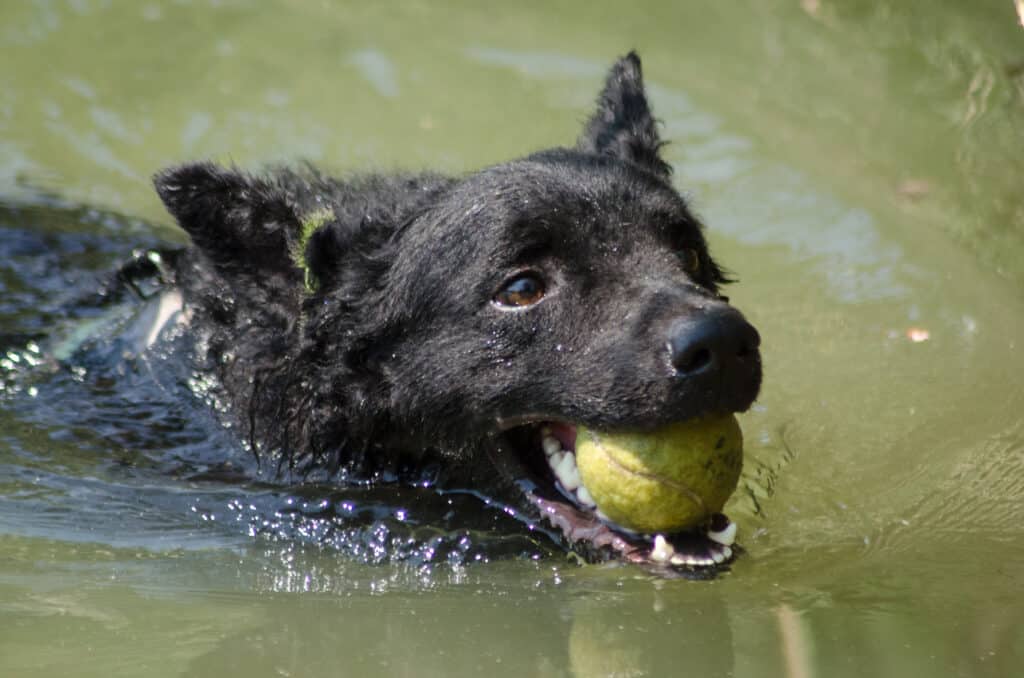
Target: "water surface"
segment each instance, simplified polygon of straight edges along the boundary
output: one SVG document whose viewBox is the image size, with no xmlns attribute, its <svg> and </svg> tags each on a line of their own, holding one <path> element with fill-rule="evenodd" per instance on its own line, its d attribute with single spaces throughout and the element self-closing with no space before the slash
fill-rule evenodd
<svg viewBox="0 0 1024 678">
<path fill-rule="evenodd" d="M 0 675 L 400 675 L 1009 676 L 1024 671 L 1024 357 L 1024 201 L 1024 36 L 1009 2 L 751 2 L 654 4 L 645 12 L 613 3 L 521 4 L 485 8 L 475 3 L 166 3 L 12 3 L 0 10 L 0 420 Z M 333 171 L 429 167 L 457 173 L 574 139 L 609 62 L 629 48 L 639 48 L 678 183 L 707 223 L 713 250 L 742 280 L 728 292 L 764 335 L 765 388 L 756 408 L 742 418 L 749 453 L 741 487 L 729 508 L 748 553 L 715 582 L 661 581 L 625 567 L 577 566 L 499 516 L 418 525 L 416 515 L 476 514 L 474 498 L 411 490 L 404 496 L 291 489 L 229 475 L 233 435 L 202 414 L 202 381 L 160 352 L 138 356 L 124 340 L 129 305 L 103 305 L 91 295 L 111 268 L 140 249 L 182 242 L 148 185 L 149 174 L 171 162 L 207 157 L 248 167 L 307 158 Z"/>
</svg>

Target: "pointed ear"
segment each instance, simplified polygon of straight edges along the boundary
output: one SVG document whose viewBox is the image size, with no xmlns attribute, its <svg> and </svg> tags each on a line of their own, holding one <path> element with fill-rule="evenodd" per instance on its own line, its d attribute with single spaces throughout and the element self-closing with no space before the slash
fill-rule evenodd
<svg viewBox="0 0 1024 678">
<path fill-rule="evenodd" d="M 221 270 L 232 269 L 237 273 L 279 271 L 294 271 L 294 263 L 289 255 L 295 236 L 300 230 L 298 217 L 285 190 L 274 183 L 210 163 L 193 163 L 165 169 L 154 177 L 154 185 L 165 206 L 191 238 L 196 247 L 205 253 Z"/>
<path fill-rule="evenodd" d="M 344 288 L 350 291 L 353 297 L 353 305 L 358 305 L 358 298 L 366 296 L 369 289 L 375 288 L 389 269 L 394 259 L 394 254 L 388 250 L 396 246 L 395 236 L 396 230 L 393 224 L 365 217 L 358 223 L 348 223 L 334 218 L 333 214 L 323 213 L 323 221 L 313 228 L 308 229 L 302 249 L 308 285 L 312 288 L 328 290 Z"/>
<path fill-rule="evenodd" d="M 578 142 L 578 148 L 585 152 L 615 157 L 638 165 L 664 178 L 671 176 L 671 167 L 658 155 L 662 144 L 656 129 L 657 123 L 651 113 L 644 90 L 640 58 L 635 52 L 630 52 L 615 63 L 609 71 L 604 88 L 597 101 L 597 109 L 588 121 Z"/>
</svg>

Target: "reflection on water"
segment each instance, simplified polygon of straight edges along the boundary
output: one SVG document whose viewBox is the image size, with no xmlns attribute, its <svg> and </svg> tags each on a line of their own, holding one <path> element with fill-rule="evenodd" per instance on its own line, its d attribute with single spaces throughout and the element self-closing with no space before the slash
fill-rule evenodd
<svg viewBox="0 0 1024 678">
<path fill-rule="evenodd" d="M 897 275 L 914 275 L 914 270 L 905 271 L 905 254 L 900 246 L 883 238 L 872 215 L 865 210 L 846 206 L 831 196 L 814 191 L 807 178 L 785 169 L 758 167 L 736 177 L 730 184 L 728 194 L 737 197 L 757 193 L 765 196 L 764 201 L 756 204 L 741 200 L 724 200 L 724 212 L 712 212 L 714 228 L 747 245 L 763 247 L 780 244 L 790 249 L 794 258 L 807 262 L 826 283 L 832 296 L 839 302 L 852 303 L 912 296 L 910 289 L 898 280 Z"/>
<path fill-rule="evenodd" d="M 404 6 L 295 2 L 254 7 L 230 4 L 8 3 L 0 13 L 0 220 L 0 671 L 12 675 L 338 675 L 739 675 L 743 676 L 1016 675 L 1024 664 L 1020 582 L 1024 561 L 1024 393 L 1020 385 L 1024 268 L 1022 35 L 1008 2 L 820 2 L 665 3 L 641 14 L 608 4 L 535 8 L 448 3 Z M 215 157 L 248 166 L 307 157 L 335 170 L 429 166 L 459 173 L 552 144 L 571 144 L 607 62 L 630 47 L 638 47 L 678 180 L 707 224 L 714 250 L 742 281 L 728 291 L 765 337 L 766 391 L 743 421 L 748 449 L 742 488 L 730 505 L 747 551 L 729 576 L 712 583 L 658 581 L 624 567 L 577 567 L 506 515 L 478 511 L 477 499 L 420 489 L 289 487 L 253 473 L 253 462 L 209 413 L 199 384 L 167 350 L 139 354 L 128 333 L 137 302 L 97 294 L 112 269 L 138 252 L 182 242 L 160 211 L 146 178 L 159 167 L 184 158 Z"/>
<path fill-rule="evenodd" d="M 400 92 L 395 67 L 386 54 L 376 50 L 364 50 L 354 53 L 351 57 L 351 62 L 357 66 L 362 75 L 371 86 L 382 96 L 393 98 L 398 96 Z"/>
</svg>

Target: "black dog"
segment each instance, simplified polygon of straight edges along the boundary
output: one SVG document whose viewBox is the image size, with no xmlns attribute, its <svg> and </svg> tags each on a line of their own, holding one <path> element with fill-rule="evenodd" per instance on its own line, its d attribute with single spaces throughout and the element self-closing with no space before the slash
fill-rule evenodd
<svg viewBox="0 0 1024 678">
<path fill-rule="evenodd" d="M 761 377 L 758 334 L 718 291 L 727 278 L 709 254 L 699 224 L 673 186 L 642 83 L 640 59 L 631 53 L 613 65 L 597 106 L 575 147 L 545 150 L 459 179 L 429 174 L 330 179 L 316 173 L 281 170 L 262 178 L 208 164 L 191 164 L 165 170 L 154 178 L 159 195 L 193 243 L 175 263 L 175 278 L 192 331 L 259 454 L 278 455 L 299 470 L 373 479 L 383 473 L 413 479 L 423 468 L 443 468 L 444 485 L 471 489 L 561 529 L 566 545 L 590 558 L 616 557 L 640 563 L 651 559 L 653 539 L 609 526 L 545 464 L 544 436 L 572 450 L 575 423 L 602 430 L 651 429 L 705 414 L 747 410 L 758 394 Z M 730 558 L 728 523 L 720 518 L 697 534 L 671 535 L 676 565 L 706 567 Z"/>
</svg>

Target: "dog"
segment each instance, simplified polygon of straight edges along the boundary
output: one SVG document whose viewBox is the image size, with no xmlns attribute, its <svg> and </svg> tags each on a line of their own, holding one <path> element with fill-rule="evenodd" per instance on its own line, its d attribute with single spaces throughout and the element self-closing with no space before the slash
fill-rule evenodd
<svg viewBox="0 0 1024 678">
<path fill-rule="evenodd" d="M 653 553 L 660 538 L 634 533 L 611 524 L 553 473 L 541 448 L 552 440 L 572 452 L 576 425 L 601 430 L 650 430 L 708 414 L 743 412 L 757 399 L 762 375 L 758 333 L 719 291 L 730 279 L 709 253 L 701 225 L 675 187 L 643 83 L 640 58 L 632 52 L 616 61 L 575 146 L 547 149 L 458 178 L 428 173 L 327 177 L 312 169 L 276 169 L 259 176 L 205 162 L 174 166 L 153 179 L 160 198 L 192 242 L 173 263 L 177 300 L 202 353 L 196 358 L 220 383 L 232 416 L 245 425 L 253 452 L 274 457 L 294 470 L 334 478 L 418 482 L 429 467 L 439 488 L 467 489 L 548 529 L 563 546 L 590 560 L 615 559 L 644 564 L 669 562 Z M 676 569 L 716 568 L 729 561 L 735 526 L 720 514 L 700 529 L 666 537 Z"/>
</svg>

